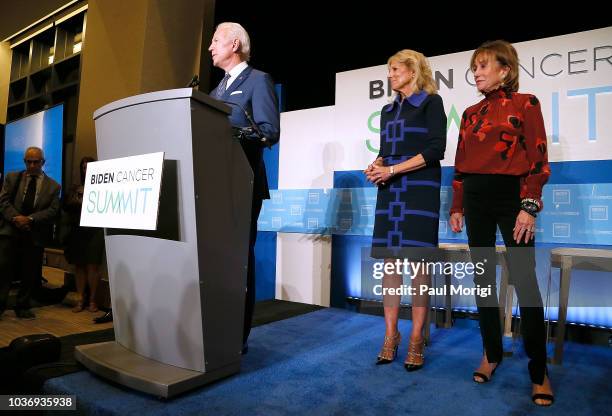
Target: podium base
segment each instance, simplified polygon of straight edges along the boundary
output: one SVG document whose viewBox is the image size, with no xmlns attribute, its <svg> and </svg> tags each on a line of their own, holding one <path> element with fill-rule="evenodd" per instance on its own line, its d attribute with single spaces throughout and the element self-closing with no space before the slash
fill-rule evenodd
<svg viewBox="0 0 612 416">
<path fill-rule="evenodd" d="M 93 373 L 117 383 L 150 394 L 164 398 L 169 398 L 236 373 L 240 370 L 240 360 L 214 371 L 204 373 L 185 369 L 162 363 L 139 355 L 122 346 L 115 341 L 84 345 L 75 347 L 75 358 Z"/>
</svg>

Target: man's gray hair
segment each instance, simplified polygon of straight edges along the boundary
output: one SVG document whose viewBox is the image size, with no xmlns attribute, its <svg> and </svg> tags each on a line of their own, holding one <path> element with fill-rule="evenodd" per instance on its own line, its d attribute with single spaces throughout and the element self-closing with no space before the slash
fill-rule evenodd
<svg viewBox="0 0 612 416">
<path fill-rule="evenodd" d="M 24 153 L 24 157 L 30 150 L 34 150 L 40 152 L 41 156 L 42 161 L 43 160 L 45 159 L 44 152 L 41 148 L 35 146 L 31 146 L 27 148 Z"/>
<path fill-rule="evenodd" d="M 239 53 L 243 61 L 248 61 L 250 58 L 250 39 L 248 34 L 246 30 L 240 24 L 232 22 L 224 22 L 217 25 L 217 30 L 222 30 L 226 31 L 227 36 L 231 39 L 238 39 L 240 42 L 240 49 Z"/>
</svg>

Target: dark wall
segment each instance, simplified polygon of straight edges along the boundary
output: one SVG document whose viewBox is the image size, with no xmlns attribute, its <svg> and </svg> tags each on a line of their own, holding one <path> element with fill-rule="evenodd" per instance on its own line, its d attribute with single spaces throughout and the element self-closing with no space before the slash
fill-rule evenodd
<svg viewBox="0 0 612 416">
<path fill-rule="evenodd" d="M 609 12 L 603 10 L 603 3 L 587 0 L 566 7 L 555 5 L 538 10 L 532 2 L 513 1 L 509 2 L 403 2 L 399 1 L 377 2 L 356 2 L 311 0 L 307 2 L 280 2 L 241 0 L 217 1 L 215 13 L 215 22 L 234 21 L 242 23 L 251 36 L 252 50 L 251 65 L 270 73 L 276 82 L 285 85 L 287 111 L 334 104 L 335 74 L 344 71 L 385 64 L 389 56 L 404 48 L 417 50 L 429 57 L 475 49 L 486 40 L 503 39 L 513 43 L 567 34 L 610 26 L 612 22 Z M 223 77 L 222 71 L 216 69 L 212 74 L 212 87 Z"/>
</svg>

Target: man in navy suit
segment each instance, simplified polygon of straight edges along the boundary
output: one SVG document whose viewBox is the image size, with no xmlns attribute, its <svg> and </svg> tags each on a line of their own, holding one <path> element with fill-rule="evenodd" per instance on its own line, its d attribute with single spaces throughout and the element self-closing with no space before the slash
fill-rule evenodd
<svg viewBox="0 0 612 416">
<path fill-rule="evenodd" d="M 250 39 L 245 29 L 237 23 L 226 22 L 218 25 L 209 48 L 213 61 L 213 65 L 225 71 L 225 76 L 218 86 L 209 94 L 213 97 L 230 104 L 233 113 L 229 116 L 231 127 L 242 128 L 252 128 L 254 122 L 256 131 L 241 140 L 242 147 L 253 170 L 254 178 L 248 265 L 243 344 L 243 353 L 247 352 L 247 341 L 250 331 L 255 299 L 255 266 L 254 249 L 257 233 L 257 221 L 262 205 L 262 200 L 270 198 L 263 155 L 263 149 L 278 142 L 280 133 L 280 119 L 277 101 L 272 80 L 269 74 L 256 70 L 247 64 L 250 57 Z"/>
</svg>

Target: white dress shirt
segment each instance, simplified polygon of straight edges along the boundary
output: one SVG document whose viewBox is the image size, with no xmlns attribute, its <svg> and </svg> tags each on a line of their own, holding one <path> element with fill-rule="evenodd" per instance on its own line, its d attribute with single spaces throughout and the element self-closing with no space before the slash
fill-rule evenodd
<svg viewBox="0 0 612 416">
<path fill-rule="evenodd" d="M 230 77 L 227 82 L 226 89 L 227 90 L 235 79 L 237 79 L 240 74 L 248 67 L 248 63 L 246 61 L 242 61 L 242 62 L 232 68 L 229 72 Z"/>
</svg>

